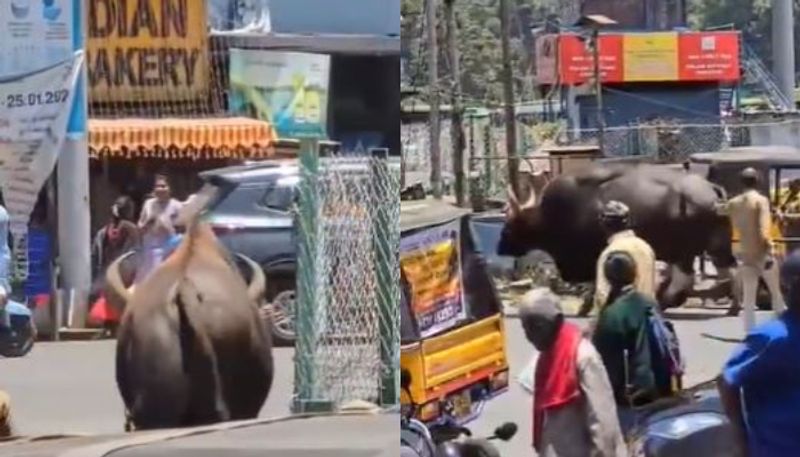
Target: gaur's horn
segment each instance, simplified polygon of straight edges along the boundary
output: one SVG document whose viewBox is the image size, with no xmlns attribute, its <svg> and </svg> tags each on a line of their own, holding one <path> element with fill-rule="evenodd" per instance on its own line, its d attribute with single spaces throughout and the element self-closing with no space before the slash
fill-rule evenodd
<svg viewBox="0 0 800 457">
<path fill-rule="evenodd" d="M 526 202 L 520 207 L 524 208 L 529 208 L 535 206 L 537 203 L 537 194 L 536 189 L 532 186 L 530 186 L 530 189 L 529 196 Z"/>
<path fill-rule="evenodd" d="M 123 282 L 119 269 L 122 262 L 134 254 L 135 252 L 131 251 L 124 254 L 112 262 L 108 267 L 106 271 L 106 284 L 114 294 L 123 300 L 126 306 L 131 296 L 131 294 Z"/>
<path fill-rule="evenodd" d="M 237 256 L 241 258 L 249 267 L 253 273 L 252 278 L 248 287 L 248 297 L 258 306 L 266 291 L 266 278 L 260 266 L 247 256 L 237 253 Z"/>
<path fill-rule="evenodd" d="M 520 206 L 519 201 L 513 188 L 510 184 L 507 188 L 508 198 L 508 206 L 511 213 L 515 213 L 519 212 Z"/>
</svg>

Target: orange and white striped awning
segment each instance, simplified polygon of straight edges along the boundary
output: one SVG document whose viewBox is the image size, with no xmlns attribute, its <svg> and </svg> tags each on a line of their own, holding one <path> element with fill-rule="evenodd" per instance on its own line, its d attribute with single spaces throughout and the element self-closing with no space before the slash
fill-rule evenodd
<svg viewBox="0 0 800 457">
<path fill-rule="evenodd" d="M 152 119 L 134 118 L 112 119 L 90 119 L 88 123 L 90 153 L 92 158 L 100 158 L 104 157 L 130 159 L 141 158 L 186 159 L 194 160 L 207 159 L 253 159 L 270 157 L 274 152 L 273 145 L 277 138 L 275 131 L 269 123 L 249 118 L 235 117 L 228 118 L 184 119 L 172 118 Z"/>
</svg>

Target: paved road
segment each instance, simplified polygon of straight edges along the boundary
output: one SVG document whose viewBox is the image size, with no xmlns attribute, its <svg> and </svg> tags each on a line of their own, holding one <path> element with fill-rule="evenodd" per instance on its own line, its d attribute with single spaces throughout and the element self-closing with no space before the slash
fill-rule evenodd
<svg viewBox="0 0 800 457">
<path fill-rule="evenodd" d="M 741 318 L 724 317 L 724 310 L 681 309 L 670 311 L 669 317 L 675 325 L 687 362 L 686 386 L 690 386 L 715 378 L 722 364 L 735 346 L 735 342 L 725 341 L 741 338 L 743 331 Z M 516 318 L 508 318 L 506 322 L 508 354 L 512 375 L 512 384 L 509 391 L 487 404 L 484 413 L 469 426 L 477 436 L 490 435 L 495 427 L 506 421 L 515 421 L 519 426 L 519 432 L 512 442 L 499 444 L 503 457 L 534 456 L 531 446 L 531 431 L 532 397 L 524 391 L 515 380 L 520 371 L 529 361 L 533 353 L 532 347 L 527 342 Z M 768 318 L 768 313 L 759 313 L 759 322 Z M 580 325 L 585 325 L 587 320 L 573 319 Z"/>
<path fill-rule="evenodd" d="M 114 375 L 114 359 L 115 343 L 111 341 L 38 343 L 27 357 L 16 359 L 0 359 L 0 389 L 8 391 L 11 396 L 15 427 L 18 433 L 27 435 L 50 434 L 62 432 L 81 433 L 114 433 L 123 431 L 124 418 L 122 402 L 117 391 Z M 275 364 L 278 369 L 270 396 L 261 412 L 261 417 L 273 417 L 288 414 L 291 399 L 293 376 L 292 349 L 279 348 L 275 350 Z"/>
</svg>

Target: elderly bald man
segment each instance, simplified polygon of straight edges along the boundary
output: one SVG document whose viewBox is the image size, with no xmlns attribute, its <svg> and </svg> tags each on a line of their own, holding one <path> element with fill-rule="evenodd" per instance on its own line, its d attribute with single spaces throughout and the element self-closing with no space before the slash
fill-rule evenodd
<svg viewBox="0 0 800 457">
<path fill-rule="evenodd" d="M 565 321 L 559 298 L 548 289 L 535 289 L 525 294 L 520 304 L 520 318 L 526 337 L 540 353 L 535 369 L 534 377 L 533 446 L 540 457 L 567 457 L 571 456 L 614 457 L 626 455 L 625 445 L 620 429 L 612 389 L 600 356 L 578 327 Z"/>
</svg>

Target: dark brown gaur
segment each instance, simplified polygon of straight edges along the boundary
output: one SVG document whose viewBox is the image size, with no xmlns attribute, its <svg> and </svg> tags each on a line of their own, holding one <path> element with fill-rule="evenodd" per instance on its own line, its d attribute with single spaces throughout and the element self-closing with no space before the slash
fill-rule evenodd
<svg viewBox="0 0 800 457">
<path fill-rule="evenodd" d="M 682 304 L 691 290 L 694 259 L 705 252 L 711 256 L 718 270 L 724 272 L 736 263 L 731 251 L 731 227 L 727 218 L 718 214 L 716 208 L 720 198 L 718 188 L 698 175 L 651 165 L 593 165 L 579 171 L 562 175 L 537 185 L 525 203 L 521 203 L 513 191 L 509 190 L 506 218 L 498 246 L 498 254 L 519 257 L 533 250 L 542 250 L 552 257 L 563 279 L 570 282 L 591 282 L 595 280 L 596 262 L 608 239 L 600 223 L 599 214 L 604 203 L 613 199 L 624 203 L 631 209 L 631 220 L 636 233 L 652 246 L 658 259 L 671 265 L 671 275 L 662 285 L 658 295 L 662 306 L 670 307 Z"/>
<path fill-rule="evenodd" d="M 125 305 L 117 339 L 116 372 L 118 387 L 126 407 L 129 423 L 126 428 L 149 429 L 199 425 L 223 421 L 255 418 L 266 400 L 273 378 L 272 343 L 257 309 L 267 288 L 262 268 L 246 256 L 238 255 L 252 272 L 252 280 L 248 285 L 207 224 L 198 222 L 196 212 L 189 220 L 187 234 L 173 253 L 130 292 L 120 275 L 120 265 L 127 256 L 115 260 L 107 270 L 107 298 Z"/>
</svg>

